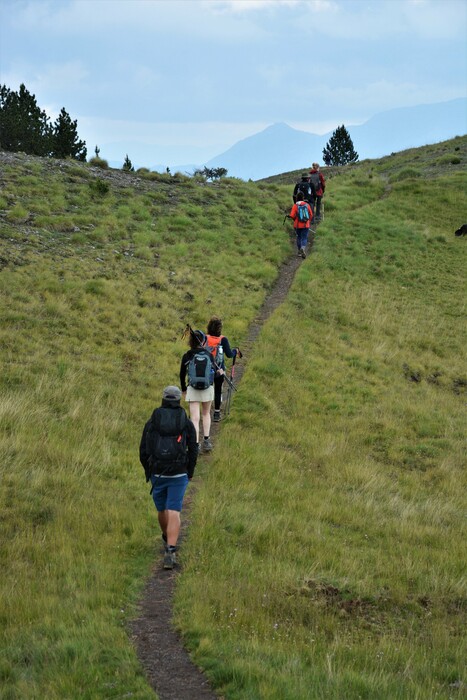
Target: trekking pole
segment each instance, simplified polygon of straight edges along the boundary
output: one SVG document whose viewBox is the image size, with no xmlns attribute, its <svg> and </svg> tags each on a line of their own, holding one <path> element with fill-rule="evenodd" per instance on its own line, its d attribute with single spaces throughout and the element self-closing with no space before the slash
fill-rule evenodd
<svg viewBox="0 0 467 700">
<path fill-rule="evenodd" d="M 228 385 L 226 396 L 226 400 L 225 411 L 224 410 L 225 417 L 228 417 L 230 413 L 230 409 L 232 392 L 230 385 Z"/>
<path fill-rule="evenodd" d="M 236 356 L 233 359 L 232 367 L 230 374 L 230 379 L 228 382 L 228 388 L 226 397 L 226 401 L 225 414 L 227 418 L 230 414 L 230 410 L 232 391 L 232 387 L 234 387 L 233 381 L 234 371 Z"/>
<path fill-rule="evenodd" d="M 235 365 L 237 356 L 242 359 L 243 354 L 238 347 L 232 362 L 232 366 L 230 372 L 230 380 L 226 377 L 228 381 L 228 388 L 226 398 L 226 402 L 225 415 L 228 416 L 230 412 L 231 398 L 232 394 L 232 390 L 237 390 L 233 382 L 234 377 L 235 373 Z"/>
<path fill-rule="evenodd" d="M 236 391 L 237 390 L 231 378 L 228 377 L 227 374 L 224 374 L 224 378 L 228 386 L 232 391 Z"/>
<path fill-rule="evenodd" d="M 231 380 L 227 375 L 224 369 L 224 373 L 223 375 L 226 382 L 228 386 L 229 386 L 233 389 L 231 390 L 236 390 L 236 388 Z M 213 359 L 213 365 L 216 371 L 218 371 L 222 369 Z"/>
<path fill-rule="evenodd" d="M 188 334 L 190 334 L 194 335 L 193 329 L 192 329 L 190 324 L 187 323 L 182 333 L 181 338 L 182 340 L 185 339 Z"/>
</svg>

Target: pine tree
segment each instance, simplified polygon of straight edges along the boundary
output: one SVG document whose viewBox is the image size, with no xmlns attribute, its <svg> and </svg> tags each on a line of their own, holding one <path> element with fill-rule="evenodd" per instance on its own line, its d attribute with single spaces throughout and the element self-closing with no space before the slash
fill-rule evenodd
<svg viewBox="0 0 467 700">
<path fill-rule="evenodd" d="M 63 107 L 58 118 L 54 124 L 51 142 L 52 143 L 51 154 L 53 157 L 62 158 L 71 157 L 82 162 L 86 160 L 87 151 L 85 142 L 78 139 L 77 128 L 77 121 L 72 121 L 70 116 Z"/>
<path fill-rule="evenodd" d="M 354 149 L 353 143 L 349 134 L 344 125 L 342 125 L 336 129 L 323 150 L 323 159 L 326 165 L 343 165 L 356 162 L 358 159 L 358 154 Z"/>
<path fill-rule="evenodd" d="M 4 85 L 0 87 L 0 146 L 4 149 L 10 151 L 22 151 L 29 154 L 42 156 L 49 155 L 50 151 L 52 131 L 47 115 L 37 104 L 35 96 L 30 94 L 25 85 L 21 83 L 19 92 L 12 91 Z"/>
<path fill-rule="evenodd" d="M 134 172 L 134 168 L 128 154 L 126 154 L 125 160 L 123 166 L 122 165 L 122 170 L 132 172 Z"/>
</svg>

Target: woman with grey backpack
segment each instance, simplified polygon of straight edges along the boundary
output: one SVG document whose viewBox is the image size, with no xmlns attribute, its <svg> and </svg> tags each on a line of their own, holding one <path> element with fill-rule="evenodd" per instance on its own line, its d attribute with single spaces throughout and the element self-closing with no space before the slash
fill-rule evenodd
<svg viewBox="0 0 467 700">
<path fill-rule="evenodd" d="M 212 450 L 212 444 L 210 440 L 211 418 L 211 405 L 214 398 L 214 376 L 215 372 L 213 358 L 210 352 L 206 348 L 206 336 L 201 330 L 193 330 L 188 324 L 183 335 L 188 335 L 189 350 L 182 357 L 180 368 L 180 383 L 183 395 L 189 404 L 190 417 L 195 426 L 197 442 L 199 447 L 199 451 L 208 452 Z M 200 416 L 203 424 L 203 440 L 201 446 L 199 428 Z"/>
</svg>

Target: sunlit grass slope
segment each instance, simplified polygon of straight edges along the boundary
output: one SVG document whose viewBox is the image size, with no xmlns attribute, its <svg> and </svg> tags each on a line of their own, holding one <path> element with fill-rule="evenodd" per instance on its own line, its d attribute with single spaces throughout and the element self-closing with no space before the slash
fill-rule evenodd
<svg viewBox="0 0 467 700">
<path fill-rule="evenodd" d="M 84 165 L 11 155 L 1 164 L 0 219 L 1 350 L 0 443 L 0 682 L 2 699 L 154 697 L 141 672 L 125 626 L 159 549 L 155 514 L 137 455 L 142 429 L 165 385 L 178 382 L 179 361 L 187 345 L 179 339 L 187 321 L 203 328 L 213 312 L 223 317 L 231 340 L 240 344 L 290 248 L 280 214 L 289 197 L 281 188 L 226 179 L 215 185 L 182 177 L 136 176 L 92 170 Z"/>
<path fill-rule="evenodd" d="M 465 695 L 466 563 L 465 394 L 465 301 L 466 241 L 453 233 L 467 218 L 466 137 L 332 172 L 326 189 L 325 220 L 318 229 L 315 252 L 301 265 L 286 303 L 275 312 L 262 332 L 208 469 L 203 469 L 203 487 L 196 500 L 176 602 L 176 619 L 195 656 L 228 700 L 403 699 L 457 698 Z"/>
</svg>

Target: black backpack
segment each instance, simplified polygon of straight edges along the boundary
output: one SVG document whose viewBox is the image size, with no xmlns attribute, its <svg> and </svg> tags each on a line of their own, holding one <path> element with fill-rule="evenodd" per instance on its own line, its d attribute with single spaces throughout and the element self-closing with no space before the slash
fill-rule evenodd
<svg viewBox="0 0 467 700">
<path fill-rule="evenodd" d="M 322 187 L 322 186 L 318 171 L 310 174 L 310 181 L 314 188 L 316 194 Z"/>
<path fill-rule="evenodd" d="M 149 422 L 149 426 L 146 435 L 146 448 L 152 473 L 162 474 L 168 476 L 181 473 L 185 470 L 187 463 L 187 432 L 186 428 L 188 419 L 185 410 L 181 407 L 173 408 L 161 407 L 155 410 Z"/>
<path fill-rule="evenodd" d="M 314 194 L 311 186 L 309 182 L 305 181 L 301 181 L 296 184 L 293 199 L 295 203 L 297 200 L 297 196 L 300 191 L 303 193 L 303 199 L 308 202 L 312 204 Z"/>
<path fill-rule="evenodd" d="M 204 390 L 210 387 L 214 380 L 214 369 L 213 358 L 210 352 L 205 349 L 199 349 L 188 362 L 188 384 L 195 389 L 200 390 Z"/>
</svg>

